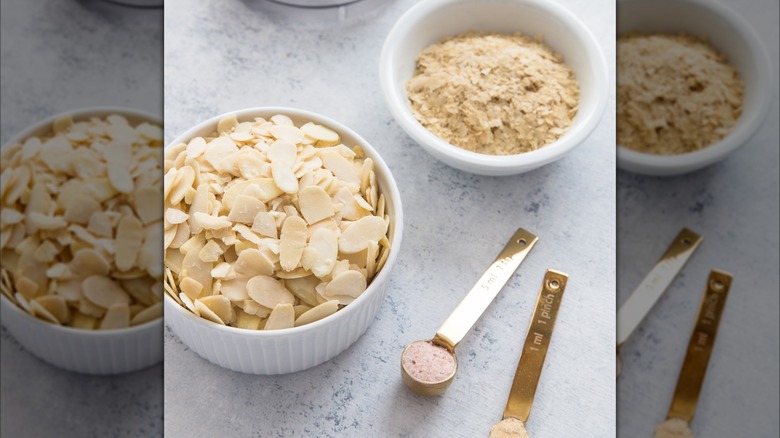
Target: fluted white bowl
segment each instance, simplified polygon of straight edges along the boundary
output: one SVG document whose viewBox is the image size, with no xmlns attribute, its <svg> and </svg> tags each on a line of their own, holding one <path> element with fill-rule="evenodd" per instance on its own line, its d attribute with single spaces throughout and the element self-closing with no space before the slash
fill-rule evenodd
<svg viewBox="0 0 780 438">
<path fill-rule="evenodd" d="M 493 176 L 500 176 L 524 173 L 560 159 L 584 141 L 597 125 L 605 110 L 610 90 L 606 60 L 593 35 L 573 13 L 553 1 L 545 0 L 424 0 L 409 9 L 395 24 L 386 39 L 381 53 L 379 67 L 380 84 L 389 110 L 404 131 L 429 153 L 449 166 L 472 173 Z M 475 153 L 450 144 L 425 128 L 413 115 L 406 91 L 406 83 L 414 74 L 417 56 L 426 47 L 443 39 L 468 31 L 513 33 L 521 32 L 527 35 L 543 35 L 545 43 L 564 56 L 565 63 L 573 70 L 580 85 L 580 99 L 577 113 L 567 131 L 554 142 L 536 150 L 516 155 L 498 156 Z"/>
<path fill-rule="evenodd" d="M 110 330 L 86 330 L 60 326 L 43 321 L 32 316 L 22 310 L 4 296 L 0 296 L 0 320 L 7 330 L 24 348 L 39 358 L 57 367 L 80 373 L 102 375 L 118 374 L 135 371 L 155 364 L 161 361 L 163 356 L 162 342 L 163 330 L 162 318 L 129 328 Z M 68 114 L 76 121 L 116 114 L 124 116 L 132 123 L 150 122 L 162 126 L 162 122 L 160 118 L 151 114 L 125 108 L 103 107 L 96 107 L 68 111 L 51 117 L 33 125 L 16 135 L 3 145 L 4 148 L 20 142 L 32 136 L 40 136 L 51 132 L 53 121 Z"/>
<path fill-rule="evenodd" d="M 194 137 L 208 135 L 216 130 L 217 122 L 226 115 L 235 114 L 239 121 L 250 120 L 256 117 L 268 118 L 276 114 L 288 115 L 298 126 L 309 121 L 326 126 L 339 133 L 344 144 L 361 146 L 366 156 L 373 159 L 380 192 L 386 197 L 386 210 L 391 219 L 388 234 L 391 248 L 386 264 L 371 282 L 365 292 L 352 303 L 330 316 L 303 326 L 280 330 L 251 330 L 219 325 L 195 315 L 178 304 L 166 293 L 165 302 L 165 321 L 182 342 L 200 356 L 221 367 L 244 373 L 270 375 L 296 372 L 313 367 L 331 359 L 345 350 L 362 335 L 373 321 L 383 301 L 390 275 L 399 253 L 402 238 L 403 218 L 400 193 L 389 169 L 376 150 L 358 134 L 342 124 L 324 116 L 312 112 L 282 107 L 263 107 L 235 111 L 206 120 L 185 132 L 172 141 L 168 147 L 187 142 Z"/>
</svg>

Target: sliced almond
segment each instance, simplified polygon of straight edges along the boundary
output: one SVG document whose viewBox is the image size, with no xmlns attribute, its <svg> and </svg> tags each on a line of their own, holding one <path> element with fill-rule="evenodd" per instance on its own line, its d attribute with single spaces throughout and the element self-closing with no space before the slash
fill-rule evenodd
<svg viewBox="0 0 780 438">
<path fill-rule="evenodd" d="M 233 266 L 235 273 L 242 277 L 254 277 L 259 275 L 266 276 L 271 276 L 274 272 L 274 266 L 270 261 L 261 251 L 254 249 L 246 249 L 239 254 L 237 260 Z"/>
<path fill-rule="evenodd" d="M 196 224 L 201 228 L 208 230 L 216 230 L 224 228 L 228 228 L 232 226 L 232 222 L 226 217 L 222 216 L 212 216 L 205 213 L 197 212 L 193 216 Z"/>
<path fill-rule="evenodd" d="M 236 327 L 251 330 L 256 330 L 260 329 L 263 319 L 253 314 L 248 313 L 243 311 L 238 311 L 237 314 Z"/>
<path fill-rule="evenodd" d="M 82 193 L 71 198 L 63 216 L 66 221 L 79 224 L 86 225 L 89 223 L 90 218 L 93 214 L 101 209 L 100 203 L 90 196 Z"/>
<path fill-rule="evenodd" d="M 330 197 L 325 190 L 318 186 L 310 186 L 300 191 L 299 198 L 301 213 L 309 224 L 313 224 L 334 215 L 335 213 L 332 201 Z"/>
<path fill-rule="evenodd" d="M 116 303 L 126 304 L 130 304 L 130 297 L 118 284 L 111 279 L 105 276 L 93 275 L 85 279 L 82 283 L 82 288 L 84 296 L 92 303 L 104 309 L 107 309 Z"/>
<path fill-rule="evenodd" d="M 217 133 L 222 134 L 232 132 L 238 124 L 237 118 L 235 114 L 230 114 L 220 119 L 217 124 Z"/>
<path fill-rule="evenodd" d="M 247 224 L 252 224 L 257 214 L 266 210 L 265 204 L 257 198 L 243 195 L 239 195 L 232 207 L 228 216 L 229 221 Z"/>
<path fill-rule="evenodd" d="M 316 140 L 322 141 L 328 143 L 335 143 L 340 140 L 339 135 L 335 132 L 321 125 L 317 125 L 312 123 L 307 123 L 301 127 L 301 131 L 308 136 Z"/>
<path fill-rule="evenodd" d="M 209 240 L 201 249 L 198 254 L 201 261 L 206 262 L 217 262 L 224 251 L 220 245 L 214 240 Z"/>
<path fill-rule="evenodd" d="M 273 180 L 277 187 L 284 192 L 290 194 L 298 193 L 299 187 L 298 181 L 291 168 L 284 163 L 272 163 L 272 172 Z"/>
<path fill-rule="evenodd" d="M 66 227 L 68 225 L 64 218 L 57 216 L 51 216 L 36 212 L 31 212 L 27 214 L 27 218 L 30 224 L 37 230 L 54 230 Z"/>
<path fill-rule="evenodd" d="M 297 149 L 295 143 L 282 139 L 280 139 L 271 144 L 268 151 L 267 158 L 273 163 L 281 164 L 291 168 L 296 161 Z M 279 127 L 278 127 L 275 129 L 284 129 Z"/>
<path fill-rule="evenodd" d="M 143 243 L 144 234 L 141 222 L 133 216 L 125 216 L 120 221 L 117 228 L 115 263 L 118 269 L 125 272 L 135 266 L 138 253 Z"/>
<path fill-rule="evenodd" d="M 379 241 L 387 232 L 388 225 L 383 218 L 372 216 L 366 216 L 354 222 L 347 227 L 339 238 L 339 249 L 342 253 L 349 254 L 358 252 L 368 248 L 368 241 Z"/>
<path fill-rule="evenodd" d="M 115 189 L 121 193 L 127 194 L 133 192 L 134 187 L 133 180 L 126 167 L 126 163 L 116 163 L 110 162 L 108 165 L 108 174 L 110 183 Z"/>
<path fill-rule="evenodd" d="M 311 306 L 316 306 L 318 303 L 316 297 L 316 287 L 321 281 L 316 277 L 312 275 L 300 278 L 285 280 L 285 287 L 289 290 L 298 298 L 303 302 Z"/>
<path fill-rule="evenodd" d="M 85 248 L 77 251 L 74 256 L 69 265 L 70 270 L 75 276 L 86 277 L 92 275 L 97 275 L 104 276 L 109 273 L 110 267 L 104 258 L 93 249 Z"/>
<path fill-rule="evenodd" d="M 164 215 L 165 221 L 169 224 L 177 225 L 187 221 L 189 219 L 189 215 L 182 211 L 175 208 L 167 208 Z"/>
<path fill-rule="evenodd" d="M 268 212 L 259 212 L 255 217 L 252 224 L 252 231 L 256 232 L 264 236 L 269 237 L 275 239 L 278 237 L 278 232 L 276 226 L 276 222 L 272 214 Z"/>
<path fill-rule="evenodd" d="M 321 278 L 330 274 L 337 261 L 339 247 L 338 238 L 334 232 L 327 228 L 319 228 L 313 232 L 308 246 L 316 252 L 316 259 L 310 269 L 314 275 Z"/>
<path fill-rule="evenodd" d="M 118 329 L 129 327 L 130 323 L 130 309 L 128 303 L 116 303 L 109 306 L 104 317 L 99 326 L 99 330 Z"/>
<path fill-rule="evenodd" d="M 296 217 L 288 217 L 285 221 L 282 227 L 280 242 L 280 261 L 282 269 L 287 271 L 291 271 L 298 267 L 304 249 L 306 245 L 307 236 L 306 229 L 306 224 L 303 219 Z"/>
<path fill-rule="evenodd" d="M 200 313 L 200 316 L 218 324 L 225 325 L 229 323 L 232 319 L 233 312 L 231 303 L 226 297 L 219 295 L 212 295 L 194 301 L 194 305 Z"/>
<path fill-rule="evenodd" d="M 199 282 L 189 277 L 184 277 L 179 284 L 179 287 L 183 293 L 189 297 L 193 301 L 200 297 L 203 290 L 203 285 Z"/>
<path fill-rule="evenodd" d="M 223 280 L 221 287 L 221 294 L 226 297 L 231 301 L 236 302 L 242 302 L 249 299 L 249 296 L 247 290 L 247 286 L 248 278 L 237 278 L 230 280 Z"/>
<path fill-rule="evenodd" d="M 30 302 L 32 310 L 35 310 L 35 305 L 39 305 L 48 311 L 48 313 L 56 319 L 58 324 L 69 324 L 71 317 L 71 313 L 65 299 L 59 296 L 53 295 L 48 295 L 46 296 L 39 297 Z"/>
<path fill-rule="evenodd" d="M 348 184 L 360 185 L 360 179 L 352 163 L 337 152 L 332 150 L 321 153 L 321 158 L 323 162 L 323 166 L 330 171 L 338 178 Z"/>
<path fill-rule="evenodd" d="M 349 270 L 335 277 L 330 281 L 325 289 L 324 297 L 329 298 L 336 299 L 341 301 L 340 297 L 348 297 L 353 299 L 358 297 L 366 290 L 367 284 L 366 278 L 359 271 Z"/>
<path fill-rule="evenodd" d="M 333 314 L 338 310 L 339 303 L 335 300 L 330 300 L 318 305 L 310 310 L 304 313 L 296 319 L 295 324 L 296 327 L 308 324 L 317 321 Z"/>
<path fill-rule="evenodd" d="M 272 330 L 285 329 L 294 327 L 295 319 L 295 312 L 292 304 L 284 303 L 275 306 L 268 318 L 265 325 L 264 330 Z"/>
<path fill-rule="evenodd" d="M 247 291 L 250 298 L 262 306 L 273 309 L 276 305 L 285 303 L 294 304 L 295 300 L 293 294 L 286 289 L 279 281 L 269 276 L 255 276 L 247 282 Z"/>
<path fill-rule="evenodd" d="M 134 326 L 138 325 L 161 318 L 162 318 L 163 314 L 163 306 L 162 302 L 158 302 L 148 307 L 144 308 L 134 315 L 130 321 L 130 325 Z"/>
<path fill-rule="evenodd" d="M 97 325 L 97 318 L 89 315 L 84 314 L 78 311 L 74 311 L 70 326 L 76 328 L 91 330 L 95 329 Z"/>
<path fill-rule="evenodd" d="M 60 325 L 62 324 L 56 316 L 55 316 L 46 308 L 36 300 L 33 300 L 26 303 L 29 307 L 29 312 L 34 316 L 54 324 Z"/>
<path fill-rule="evenodd" d="M 293 121 L 288 116 L 280 114 L 278 114 L 273 116 L 269 119 L 276 125 L 278 125 L 293 126 L 294 125 Z"/>
</svg>

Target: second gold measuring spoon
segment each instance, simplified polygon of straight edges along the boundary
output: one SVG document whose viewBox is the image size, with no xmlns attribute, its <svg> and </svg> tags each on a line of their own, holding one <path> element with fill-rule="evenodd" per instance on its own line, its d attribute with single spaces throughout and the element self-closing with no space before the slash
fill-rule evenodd
<svg viewBox="0 0 780 438">
<path fill-rule="evenodd" d="M 693 437 L 690 425 L 694 415 L 710 358 L 727 297 L 732 283 L 732 276 L 724 271 L 712 270 L 709 277 L 683 363 L 666 421 L 660 424 L 655 430 L 655 438 Z"/>
<path fill-rule="evenodd" d="M 532 233 L 520 228 L 515 233 L 495 260 L 483 274 L 475 285 L 438 330 L 433 339 L 412 342 L 404 349 L 401 359 L 402 379 L 406 386 L 416 393 L 422 395 L 437 395 L 443 393 L 451 383 L 457 371 L 457 360 L 454 350 L 511 277 L 538 240 Z"/>
<path fill-rule="evenodd" d="M 566 274 L 553 270 L 548 270 L 543 281 L 518 365 L 502 420 L 491 428 L 490 438 L 528 438 L 525 424 L 528 420 L 539 380 L 568 278 Z"/>
</svg>

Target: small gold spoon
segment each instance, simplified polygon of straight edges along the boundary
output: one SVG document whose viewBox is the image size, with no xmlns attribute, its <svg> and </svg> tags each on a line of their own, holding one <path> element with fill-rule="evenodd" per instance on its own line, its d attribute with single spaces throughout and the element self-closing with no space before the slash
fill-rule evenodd
<svg viewBox="0 0 780 438">
<path fill-rule="evenodd" d="M 645 277 L 619 310 L 617 314 L 617 376 L 622 373 L 622 361 L 620 355 L 620 348 L 649 312 L 654 305 L 688 261 L 699 246 L 702 240 L 701 236 L 684 227 L 678 234 L 654 267 Z"/>
<path fill-rule="evenodd" d="M 709 276 L 706 289 L 696 318 L 696 322 L 690 339 L 666 421 L 660 424 L 655 431 L 655 438 L 678 437 L 693 437 L 690 427 L 696 408 L 719 325 L 732 280 L 732 275 L 718 270 L 712 270 Z"/>
<path fill-rule="evenodd" d="M 538 240 L 536 236 L 520 227 L 515 233 L 495 260 L 483 274 L 475 285 L 438 330 L 433 339 L 416 341 L 406 346 L 401 356 L 402 381 L 414 392 L 421 395 L 438 395 L 444 392 L 451 383 L 457 371 L 457 359 L 455 353 L 455 348 L 473 326 L 522 262 Z"/>
<path fill-rule="evenodd" d="M 543 281 L 518 365 L 502 420 L 492 427 L 490 434 L 490 438 L 528 438 L 528 434 L 525 428 L 525 424 L 528 420 L 557 316 L 564 293 L 568 277 L 563 273 L 548 269 Z"/>
</svg>

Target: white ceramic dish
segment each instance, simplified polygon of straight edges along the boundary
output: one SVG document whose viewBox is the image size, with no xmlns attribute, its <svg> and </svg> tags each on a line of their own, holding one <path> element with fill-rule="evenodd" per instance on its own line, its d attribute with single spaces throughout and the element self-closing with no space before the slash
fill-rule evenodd
<svg viewBox="0 0 780 438">
<path fill-rule="evenodd" d="M 21 310 L 4 296 L 0 296 L 0 316 L 3 325 L 18 342 L 35 356 L 57 367 L 81 373 L 105 375 L 125 373 L 142 369 L 160 362 L 163 356 L 163 325 L 162 318 L 132 328 L 113 330 L 84 330 L 54 325 L 35 318 Z M 50 132 L 54 120 L 69 114 L 76 120 L 81 120 L 92 116 L 103 117 L 113 114 L 124 115 L 132 124 L 147 121 L 162 125 L 160 118 L 147 113 L 121 108 L 96 107 L 64 112 L 49 118 L 32 126 L 10 139 L 3 148 L 17 143 L 34 135 L 42 135 Z"/>
<path fill-rule="evenodd" d="M 523 173 L 557 160 L 583 142 L 596 126 L 604 111 L 610 91 L 606 61 L 595 39 L 583 24 L 570 12 L 553 1 L 545 0 L 425 0 L 408 10 L 397 22 L 386 39 L 380 58 L 380 80 L 385 99 L 392 115 L 404 130 L 429 153 L 450 166 L 472 173 L 496 176 Z M 491 31 L 507 33 L 522 32 L 528 35 L 542 34 L 547 45 L 564 56 L 565 63 L 573 69 L 580 84 L 580 102 L 578 111 L 569 130 L 555 142 L 535 151 L 511 156 L 493 156 L 471 152 L 449 144 L 423 127 L 412 114 L 406 92 L 406 82 L 413 76 L 416 57 L 424 48 L 443 39 L 470 30 L 485 32 Z"/>
<path fill-rule="evenodd" d="M 348 348 L 364 333 L 372 322 L 385 296 L 387 284 L 401 245 L 403 221 L 400 193 L 389 169 L 376 150 L 358 134 L 340 123 L 315 113 L 289 108 L 252 108 L 228 113 L 210 119 L 195 126 L 173 140 L 168 147 L 187 141 L 196 136 L 204 136 L 214 132 L 218 121 L 227 114 L 235 114 L 240 121 L 260 117 L 268 118 L 276 114 L 286 114 L 298 125 L 310 121 L 327 126 L 339 133 L 345 145 L 361 145 L 366 155 L 374 160 L 375 170 L 380 190 L 386 196 L 386 208 L 391 220 L 388 236 L 391 243 L 391 250 L 385 266 L 376 276 L 362 295 L 343 309 L 321 320 L 299 327 L 281 330 L 255 331 L 219 325 L 196 316 L 179 305 L 167 293 L 165 298 L 166 322 L 182 341 L 200 356 L 219 366 L 244 373 L 269 375 L 297 372 L 320 364 L 334 357 Z"/>
<path fill-rule="evenodd" d="M 663 156 L 641 153 L 617 145 L 617 166 L 623 170 L 647 175 L 664 176 L 683 174 L 703 168 L 723 159 L 748 142 L 766 116 L 773 97 L 772 71 L 766 51 L 755 33 L 740 17 L 717 1 L 709 0 L 625 0 L 618 3 L 618 35 L 634 31 L 645 32 L 684 33 L 695 36 L 706 35 L 710 44 L 728 57 L 729 61 L 738 71 L 745 87 L 743 111 L 732 131 L 720 142 L 698 151 L 681 155 Z"/>
</svg>

